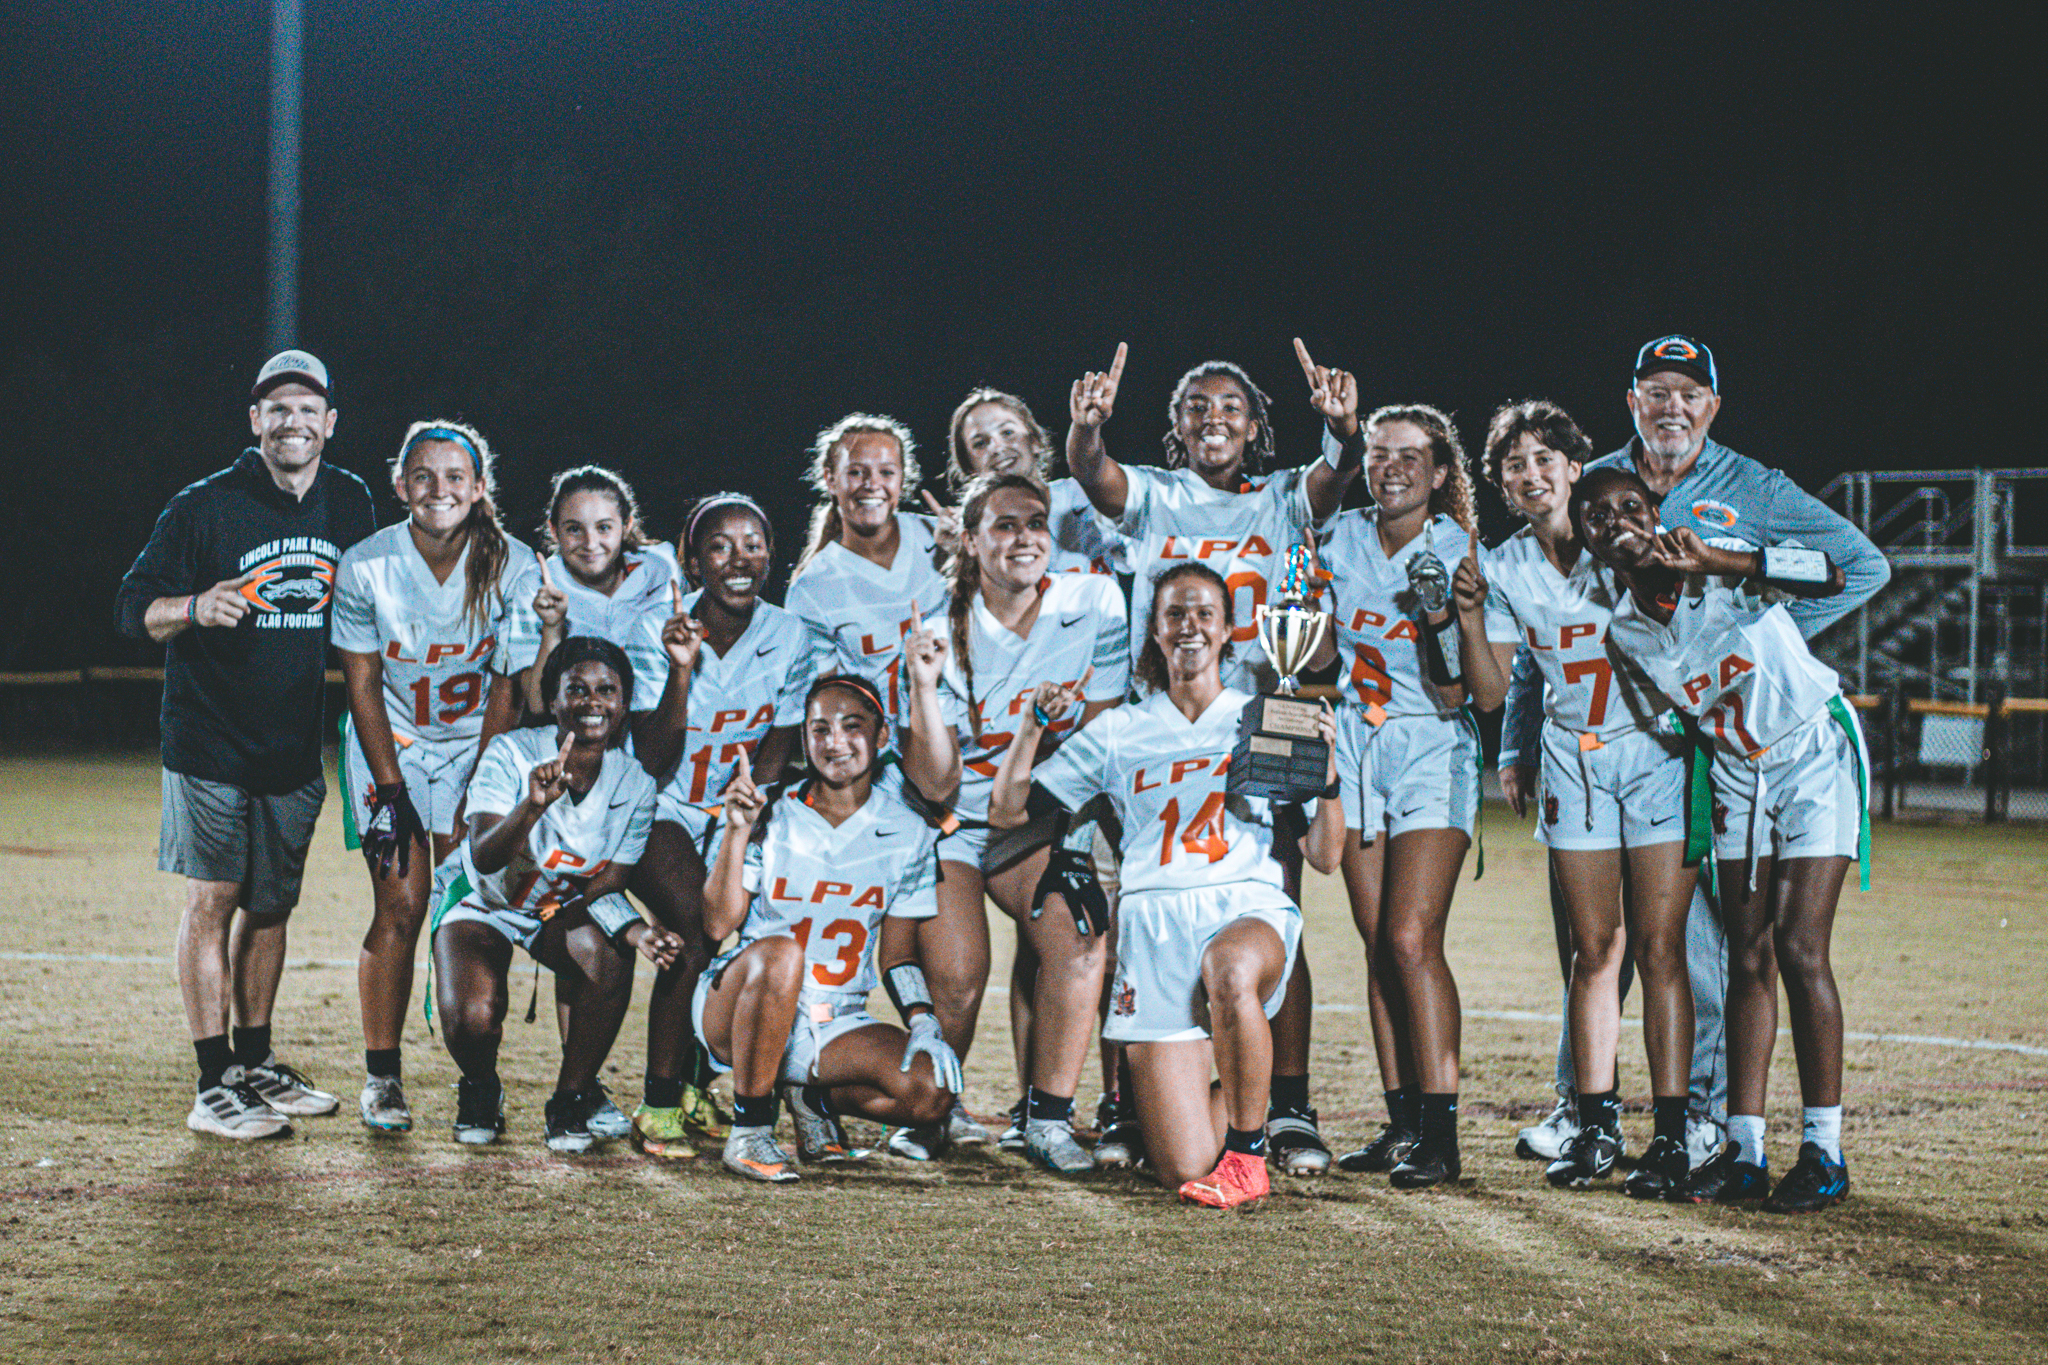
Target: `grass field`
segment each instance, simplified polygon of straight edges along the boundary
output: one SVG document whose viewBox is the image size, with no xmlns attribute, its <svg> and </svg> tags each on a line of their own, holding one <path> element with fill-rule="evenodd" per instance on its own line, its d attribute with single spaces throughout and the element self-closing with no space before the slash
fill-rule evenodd
<svg viewBox="0 0 2048 1365">
<path fill-rule="evenodd" d="M 406 1067 L 420 1129 L 406 1139 L 372 1139 L 352 1117 L 361 1046 L 352 965 L 369 898 L 360 861 L 343 853 L 331 798 L 297 919 L 276 1024 L 279 1052 L 345 1097 L 342 1117 L 304 1122 L 291 1142 L 238 1147 L 187 1133 L 191 1059 L 169 960 L 182 886 L 154 869 L 159 777 L 153 757 L 0 759 L 0 1026 L 11 1041 L 0 1064 L 0 1358 L 11 1360 L 1045 1361 L 1430 1360 L 2043 1361 L 2048 1344 L 2048 834 L 1969 827 L 1879 827 L 1875 890 L 1845 895 L 1835 952 L 1849 1023 L 1845 1136 L 1856 1192 L 1839 1210 L 1811 1219 L 1633 1204 L 1618 1191 L 1555 1192 L 1512 1154 L 1514 1129 L 1547 1111 L 1558 986 L 1538 849 L 1500 807 L 1487 810 L 1487 876 L 1460 886 L 1449 947 L 1466 1006 L 1461 1187 L 1400 1195 L 1375 1178 L 1276 1181 L 1275 1197 L 1245 1213 L 1183 1209 L 1138 1176 L 1061 1181 L 993 1152 L 924 1167 L 891 1159 L 777 1191 L 741 1183 L 707 1160 L 655 1167 L 623 1148 L 581 1159 L 553 1157 L 538 1143 L 554 1028 L 510 1023 L 504 1057 L 512 1130 L 496 1149 L 459 1149 L 448 1138 L 454 1068 L 422 1024 L 408 1031 Z M 1317 881 L 1306 908 L 1318 989 L 1314 1083 L 1327 1137 L 1342 1149 L 1376 1132 L 1380 1109 L 1358 945 L 1337 883 Z M 1012 1094 L 1001 996 L 993 996 L 969 1068 L 969 1106 L 993 1112 Z M 1787 1040 L 1774 1078 L 1772 1156 L 1782 1170 L 1796 1141 L 1797 1101 Z M 625 1108 L 637 1101 L 643 1024 L 636 1005 L 607 1078 Z M 1623 1093 L 1647 1099 L 1639 1031 L 1624 1032 Z M 1646 1113 L 1626 1118 L 1634 1149 L 1648 1141 Z"/>
</svg>

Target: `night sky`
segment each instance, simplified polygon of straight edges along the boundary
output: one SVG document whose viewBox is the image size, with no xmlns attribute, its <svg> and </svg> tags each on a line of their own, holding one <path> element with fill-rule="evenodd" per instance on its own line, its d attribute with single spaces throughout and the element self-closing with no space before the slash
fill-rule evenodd
<svg viewBox="0 0 2048 1365">
<path fill-rule="evenodd" d="M 1947 7 L 1801 18 L 1782 6 L 1327 6 L 434 3 L 308 0 L 302 341 L 332 365 L 342 419 L 329 457 L 386 487 L 381 469 L 409 419 L 460 415 L 499 446 L 507 524 L 529 540 L 547 473 L 590 458 L 615 464 L 639 487 L 650 528 L 673 537 L 688 496 L 729 485 L 760 495 L 777 517 L 782 564 L 795 555 L 808 495 L 795 482 L 813 432 L 853 408 L 907 420 L 935 477 L 952 404 L 978 382 L 1020 391 L 1058 433 L 1070 380 L 1130 342 L 1131 367 L 1107 441 L 1119 458 L 1156 461 L 1172 381 L 1212 355 L 1241 361 L 1275 399 L 1282 460 L 1308 459 L 1315 428 L 1289 338 L 1358 373 L 1367 403 L 1423 400 L 1453 410 L 1472 449 L 1500 401 L 1555 397 L 1609 450 L 1629 434 L 1622 396 L 1636 345 L 1677 329 L 1716 348 L 1726 404 L 1714 434 L 1816 489 L 1842 469 L 2036 464 L 2031 329 L 2041 270 L 2031 221 L 2040 187 L 2038 81 L 2015 33 Z M 112 590 L 172 491 L 231 460 L 244 441 L 247 385 L 262 356 L 267 5 L 29 0 L 0 19 L 0 148 L 8 189 L 0 222 L 0 457 L 12 495 L 0 517 L 0 551 L 12 581 L 46 585 L 0 607 L 0 669 L 152 659 L 112 636 Z M 1489 539 L 1510 526 L 1490 491 L 1482 499 Z"/>
</svg>

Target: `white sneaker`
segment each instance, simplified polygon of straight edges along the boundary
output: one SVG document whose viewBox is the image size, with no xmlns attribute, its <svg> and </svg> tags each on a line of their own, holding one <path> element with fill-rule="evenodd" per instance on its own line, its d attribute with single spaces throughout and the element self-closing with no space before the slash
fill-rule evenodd
<svg viewBox="0 0 2048 1365">
<path fill-rule="evenodd" d="M 593 1106 L 585 1116 L 585 1127 L 594 1139 L 610 1140 L 628 1137 L 632 1131 L 631 1120 L 615 1105 L 606 1089 L 600 1084 L 597 1088 L 598 1103 Z"/>
<path fill-rule="evenodd" d="M 1549 1116 L 1537 1125 L 1522 1128 L 1519 1132 L 1515 1150 L 1516 1157 L 1529 1160 L 1558 1161 L 1579 1128 L 1576 1096 L 1561 1093 L 1558 1103 Z"/>
<path fill-rule="evenodd" d="M 1719 1152 L 1726 1135 L 1723 1127 L 1710 1116 L 1687 1113 L 1684 1144 L 1690 1169 L 1696 1169 L 1707 1160 Z"/>
<path fill-rule="evenodd" d="M 995 1139 L 986 1127 L 969 1115 L 962 1104 L 956 1099 L 945 1123 L 947 1141 L 956 1146 L 987 1146 Z"/>
<path fill-rule="evenodd" d="M 371 1077 L 366 1078 L 359 1099 L 359 1110 L 363 1125 L 375 1132 L 396 1134 L 410 1132 L 412 1119 L 400 1079 L 395 1077 Z"/>
<path fill-rule="evenodd" d="M 946 1147 L 946 1128 L 942 1125 L 924 1128 L 899 1127 L 890 1133 L 886 1146 L 890 1154 L 913 1161 L 924 1162 L 934 1160 Z"/>
<path fill-rule="evenodd" d="M 1027 1157 L 1054 1174 L 1071 1175 L 1092 1170 L 1095 1165 L 1095 1157 L 1077 1141 L 1071 1120 L 1027 1119 L 1024 1125 Z"/>
<path fill-rule="evenodd" d="M 801 1179 L 789 1153 L 775 1139 L 771 1129 L 764 1127 L 746 1127 L 735 1125 L 727 1138 L 721 1159 L 726 1168 L 749 1179 L 765 1183 L 791 1183 Z"/>
<path fill-rule="evenodd" d="M 224 1073 L 221 1084 L 198 1092 L 187 1120 L 188 1129 L 229 1139 L 246 1140 L 290 1137 L 293 1130 L 287 1118 L 269 1105 L 246 1083 L 244 1068 L 232 1066 Z"/>
<path fill-rule="evenodd" d="M 246 1069 L 246 1082 L 270 1108 L 281 1114 L 299 1117 L 325 1116 L 336 1111 L 339 1102 L 336 1096 L 316 1089 L 304 1075 L 289 1065 L 279 1062 L 274 1053 L 262 1064 Z"/>
</svg>

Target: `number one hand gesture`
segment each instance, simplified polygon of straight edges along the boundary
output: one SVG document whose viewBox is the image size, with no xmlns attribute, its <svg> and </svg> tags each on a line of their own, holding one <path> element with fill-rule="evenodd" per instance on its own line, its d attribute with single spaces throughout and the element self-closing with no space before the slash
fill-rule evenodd
<svg viewBox="0 0 2048 1365">
<path fill-rule="evenodd" d="M 1099 429 L 1111 416 L 1128 352 L 1128 344 L 1120 342 L 1108 373 L 1088 372 L 1072 386 L 1070 398 L 1070 418 L 1074 425 L 1092 430 Z"/>
<path fill-rule="evenodd" d="M 544 811 L 569 790 L 567 763 L 574 744 L 574 733 L 565 733 L 558 755 L 537 765 L 529 772 L 527 798 L 538 810 Z"/>
<path fill-rule="evenodd" d="M 1297 337 L 1293 343 L 1310 388 L 1311 405 L 1324 419 L 1331 433 L 1341 441 L 1348 442 L 1356 437 L 1359 429 L 1357 384 L 1353 373 L 1317 365 L 1312 359 L 1303 341 Z"/>
<path fill-rule="evenodd" d="M 693 671 L 706 633 L 704 625 L 685 609 L 680 587 L 672 580 L 670 586 L 672 615 L 665 624 L 660 638 L 672 668 L 687 674 Z"/>
<path fill-rule="evenodd" d="M 750 833 L 765 800 L 753 781 L 750 755 L 745 747 L 741 746 L 732 777 L 721 795 L 722 815 L 728 832 L 744 838 Z"/>
<path fill-rule="evenodd" d="M 1452 587 L 1458 610 L 1461 615 L 1472 615 L 1481 611 L 1489 595 L 1490 587 L 1480 566 L 1477 553 L 1478 541 L 1475 535 L 1470 541 L 1467 554 L 1459 563 L 1452 580 Z"/>
<path fill-rule="evenodd" d="M 546 557 L 537 554 L 542 586 L 536 593 L 532 607 L 544 627 L 550 629 L 559 628 L 566 619 L 567 598 L 553 583 Z"/>
</svg>

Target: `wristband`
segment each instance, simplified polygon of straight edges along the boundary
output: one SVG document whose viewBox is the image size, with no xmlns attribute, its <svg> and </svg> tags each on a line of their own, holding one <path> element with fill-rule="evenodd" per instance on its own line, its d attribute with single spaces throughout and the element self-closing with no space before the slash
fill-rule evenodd
<svg viewBox="0 0 2048 1365">
<path fill-rule="evenodd" d="M 1326 801 L 1339 799 L 1341 795 L 1341 777 L 1331 781 L 1318 795 L 1320 799 Z"/>
<path fill-rule="evenodd" d="M 1041 729 L 1048 729 L 1054 724 L 1054 718 L 1034 699 L 1032 708 L 1034 720 Z"/>
<path fill-rule="evenodd" d="M 919 1005 L 933 1011 L 933 1003 L 922 968 L 914 962 L 904 962 L 891 967 L 883 974 L 883 984 L 889 996 L 903 1018 L 908 1022 L 910 1010 Z"/>
<path fill-rule="evenodd" d="M 1425 621 L 1423 630 L 1425 663 L 1430 680 L 1434 685 L 1448 687 L 1462 683 L 1462 672 L 1457 666 L 1459 647 L 1457 619 L 1454 614 L 1439 625 Z"/>
<path fill-rule="evenodd" d="M 1832 578 L 1832 566 L 1826 554 L 1821 551 L 1787 546 L 1766 546 L 1760 552 L 1761 576 L 1767 581 L 1805 585 L 1826 585 Z"/>
<path fill-rule="evenodd" d="M 185 615 L 186 622 L 188 626 L 196 625 L 196 610 L 197 594 L 188 595 L 187 609 Z"/>
</svg>

